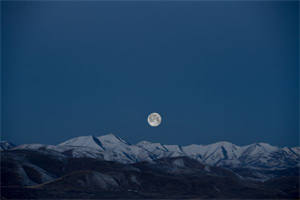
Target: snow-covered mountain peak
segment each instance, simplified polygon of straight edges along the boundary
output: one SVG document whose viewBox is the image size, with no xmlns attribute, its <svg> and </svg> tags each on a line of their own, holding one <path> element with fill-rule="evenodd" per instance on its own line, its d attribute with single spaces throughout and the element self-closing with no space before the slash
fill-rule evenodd
<svg viewBox="0 0 300 200">
<path fill-rule="evenodd" d="M 225 146 L 234 145 L 230 142 L 226 141 L 220 141 L 213 144 L 215 144 Z"/>
<path fill-rule="evenodd" d="M 214 144 L 204 145 L 206 146 L 210 146 L 212 148 L 219 148 L 223 147 L 227 149 L 233 149 L 231 148 L 236 149 L 240 147 L 232 143 L 225 141 L 219 141 L 221 142 L 212 143 Z"/>
<path fill-rule="evenodd" d="M 68 140 L 58 145 L 59 146 L 67 145 L 68 146 L 80 146 L 98 149 L 99 150 L 104 150 L 104 149 L 101 143 L 96 137 L 92 136 L 79 136 L 81 137 L 76 137 Z"/>
<path fill-rule="evenodd" d="M 262 142 L 258 143 L 255 144 L 258 146 L 260 146 L 266 149 L 267 150 L 277 150 L 278 148 L 278 147 L 270 145 L 270 144 Z"/>
<path fill-rule="evenodd" d="M 275 151 L 279 151 L 277 150 L 281 149 L 275 146 L 273 146 L 267 143 L 263 143 L 261 142 L 259 143 L 255 143 L 247 146 L 247 148 L 245 152 L 251 155 L 258 154 L 266 153 L 270 153 Z"/>
</svg>

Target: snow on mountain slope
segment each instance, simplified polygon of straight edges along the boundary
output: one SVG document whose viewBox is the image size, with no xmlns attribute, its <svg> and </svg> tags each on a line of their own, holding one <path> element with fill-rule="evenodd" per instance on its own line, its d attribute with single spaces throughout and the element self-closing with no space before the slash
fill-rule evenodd
<svg viewBox="0 0 300 200">
<path fill-rule="evenodd" d="M 263 154 L 268 154 L 275 151 L 279 150 L 279 148 L 274 146 L 272 146 L 266 143 L 253 143 L 255 144 L 248 145 L 246 149 L 243 153 L 243 154 L 249 156 L 247 155 L 253 156 Z"/>
<path fill-rule="evenodd" d="M 79 137 L 73 138 L 64 142 L 58 145 L 61 146 L 81 146 L 93 148 L 104 151 L 104 149 L 102 145 L 101 141 L 99 141 L 99 139 L 93 136 L 81 136 Z"/>
<path fill-rule="evenodd" d="M 291 148 L 289 147 L 286 147 L 282 148 L 283 153 L 284 152 L 289 156 L 293 158 L 295 158 L 299 157 L 300 153 L 300 149 L 299 147 L 295 147 Z"/>
<path fill-rule="evenodd" d="M 60 145 L 56 145 L 34 144 L 22 144 L 11 149 L 14 150 L 34 150 L 53 155 L 57 157 L 63 157 L 67 156 L 78 157 L 83 157 L 98 158 L 103 159 L 103 151 L 101 152 L 97 149 L 89 147 L 83 146 Z"/>
<path fill-rule="evenodd" d="M 169 153 L 170 151 L 169 156 L 170 157 L 174 157 L 185 156 L 185 153 L 183 151 L 181 146 L 177 145 L 164 145 L 164 146 L 168 151 Z"/>
<path fill-rule="evenodd" d="M 229 163 L 236 165 L 237 165 L 241 162 L 237 161 L 237 160 L 242 153 L 245 148 L 244 147 L 240 147 L 231 143 L 227 142 L 218 142 L 213 144 L 207 145 L 196 145 L 194 144 L 183 147 L 183 151 L 188 155 L 193 158 L 201 161 L 211 165 L 226 165 Z"/>
<path fill-rule="evenodd" d="M 203 155 L 205 151 L 204 147 L 203 149 L 204 145 L 191 144 L 193 145 L 189 145 L 182 147 L 183 151 L 187 154 L 192 155 Z"/>
<path fill-rule="evenodd" d="M 0 144 L 0 151 L 4 150 L 8 150 L 9 149 L 15 147 L 15 145 L 7 141 L 1 141 Z"/>
<path fill-rule="evenodd" d="M 165 152 L 169 150 L 166 147 L 159 143 L 153 143 L 146 141 L 142 141 L 136 144 L 136 145 L 140 147 L 142 147 L 152 152 L 157 150 L 161 151 L 165 151 Z"/>
<path fill-rule="evenodd" d="M 152 153 L 143 148 L 140 147 L 136 145 L 132 145 L 120 138 L 112 134 L 101 136 L 97 138 L 102 142 L 102 143 L 105 149 L 108 153 L 109 154 L 103 156 L 106 160 L 110 160 L 117 161 L 122 160 L 123 163 L 131 163 L 141 161 L 148 161 L 152 160 Z"/>
<path fill-rule="evenodd" d="M 296 147 L 290 148 L 286 147 L 282 148 L 276 147 L 266 143 L 259 143 L 243 146 L 238 146 L 229 142 L 219 142 L 207 145 L 197 145 L 195 144 L 186 146 L 172 145 L 165 145 L 158 143 L 153 143 L 146 141 L 139 142 L 135 145 L 130 144 L 122 139 L 112 134 L 98 136 L 100 137 L 90 136 L 83 136 L 70 139 L 58 145 L 51 145 L 31 144 L 21 145 L 12 149 L 50 150 L 59 152 L 65 155 L 76 157 L 86 157 L 97 158 L 112 161 L 116 161 L 124 163 L 133 163 L 141 161 L 152 161 L 159 158 L 186 156 L 200 161 L 206 164 L 218 166 L 239 167 L 264 168 L 284 168 L 299 165 L 300 159 L 300 148 Z"/>
<path fill-rule="evenodd" d="M 146 141 L 142 141 L 138 143 L 135 145 L 141 148 L 146 150 L 147 151 L 152 153 L 153 158 L 159 159 L 158 158 L 166 157 L 168 154 L 168 149 L 163 145 L 159 143 L 153 143 Z"/>
<path fill-rule="evenodd" d="M 300 155 L 300 147 L 295 147 L 291 148 L 292 151 L 296 154 Z"/>
<path fill-rule="evenodd" d="M 131 145 L 122 139 L 112 134 L 100 136 L 99 137 L 89 136 L 76 137 L 60 144 L 57 146 L 61 147 L 74 149 L 72 153 L 77 157 L 85 157 L 102 158 L 106 160 L 116 161 L 124 163 L 130 163 L 137 162 L 143 160 L 152 160 L 149 156 L 149 152 L 142 148 L 134 145 Z M 82 148 L 86 147 L 90 148 L 92 150 L 82 152 Z M 88 155 L 90 151 L 93 154 Z"/>
<path fill-rule="evenodd" d="M 278 159 L 275 154 L 281 152 L 279 151 L 283 151 L 279 148 L 274 146 L 272 146 L 266 143 L 256 143 L 249 145 L 245 146 L 245 149 L 239 159 L 244 165 L 247 165 L 255 167 L 257 166 L 261 167 L 265 166 L 272 167 L 280 167 L 281 165 Z"/>
<path fill-rule="evenodd" d="M 202 156 L 202 160 L 209 164 L 214 165 L 220 165 L 220 162 L 226 160 L 233 160 L 238 158 L 241 153 L 242 150 L 241 147 L 239 147 L 231 143 L 227 142 L 220 142 L 208 145 L 207 145 L 203 147 L 204 151 L 204 153 Z"/>
<path fill-rule="evenodd" d="M 108 134 L 106 135 L 105 135 L 97 137 L 98 140 L 101 141 L 106 148 L 112 148 L 118 145 L 130 145 L 129 143 L 119 137 L 118 137 L 113 134 Z"/>
</svg>

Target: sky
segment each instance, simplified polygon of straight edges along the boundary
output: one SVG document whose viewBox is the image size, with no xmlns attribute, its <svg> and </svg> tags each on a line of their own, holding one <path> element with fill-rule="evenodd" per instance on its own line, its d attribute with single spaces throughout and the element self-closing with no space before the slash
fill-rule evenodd
<svg viewBox="0 0 300 200">
<path fill-rule="evenodd" d="M 26 2 L 17 1 L 13 2 L 2 2 L 2 82 L 2 117 L 1 140 L 7 140 L 16 144 L 31 143 L 57 144 L 73 137 L 88 135 L 100 135 L 112 133 L 132 143 L 144 140 L 166 144 L 208 144 L 220 141 L 228 141 L 238 145 L 263 142 L 278 146 L 299 146 L 299 11 L 299 2 L 256 2 L 218 1 L 186 2 L 182 1 L 168 2 L 159 1 L 147 2 L 126 1 L 122 2 L 67 2 Z M 159 112 L 163 118 L 159 127 L 150 127 L 147 123 L 147 116 L 152 112 Z"/>
</svg>

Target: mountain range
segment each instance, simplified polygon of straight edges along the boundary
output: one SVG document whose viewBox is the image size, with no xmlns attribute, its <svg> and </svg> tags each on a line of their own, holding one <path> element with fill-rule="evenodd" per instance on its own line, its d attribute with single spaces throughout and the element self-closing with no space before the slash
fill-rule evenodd
<svg viewBox="0 0 300 200">
<path fill-rule="evenodd" d="M 148 198 L 271 198 L 299 198 L 299 175 L 300 147 L 278 147 L 265 143 L 257 143 L 244 146 L 240 146 L 227 142 L 219 142 L 207 145 L 198 145 L 194 144 L 185 146 L 175 145 L 167 145 L 145 141 L 134 144 L 129 143 L 119 137 L 112 134 L 100 136 L 83 136 L 70 139 L 57 145 L 33 144 L 23 144 L 17 146 L 5 141 L 0 143 L 1 151 L 1 197 L 20 199 L 28 198 L 32 199 L 47 198 L 81 198 L 85 199 L 96 198 L 137 198 L 141 199 Z"/>
<path fill-rule="evenodd" d="M 113 134 L 104 135 L 96 137 L 94 136 L 82 136 L 73 138 L 57 145 L 29 144 L 25 144 L 17 146 L 16 147 L 10 143 L 5 144 L 1 143 L 1 149 L 6 149 L 10 148 L 15 149 L 26 149 L 37 150 L 42 149 L 55 151 L 70 155 L 74 157 L 86 157 L 103 159 L 109 161 L 115 161 L 123 163 L 132 163 L 144 161 L 151 161 L 162 158 L 169 157 L 187 156 L 209 165 L 217 166 L 234 167 L 234 168 L 241 167 L 265 169 L 284 169 L 290 167 L 298 166 L 300 162 L 300 147 L 285 147 L 281 148 L 265 143 L 256 143 L 244 146 L 240 146 L 227 142 L 219 142 L 207 145 L 202 145 L 194 144 L 185 146 L 175 145 L 166 145 L 158 143 L 154 143 L 146 141 L 142 141 L 136 144 L 131 144 L 117 136 Z"/>
</svg>

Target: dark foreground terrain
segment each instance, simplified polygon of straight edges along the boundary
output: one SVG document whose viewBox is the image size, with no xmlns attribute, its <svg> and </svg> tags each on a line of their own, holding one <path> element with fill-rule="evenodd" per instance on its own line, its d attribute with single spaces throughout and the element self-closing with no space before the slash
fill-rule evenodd
<svg viewBox="0 0 300 200">
<path fill-rule="evenodd" d="M 286 170 L 276 177 L 263 182 L 251 180 L 241 176 L 246 170 L 232 170 L 219 167 L 215 167 L 204 165 L 197 161 L 186 157 L 166 158 L 157 160 L 154 162 L 140 162 L 133 164 L 120 164 L 120 163 L 89 158 L 73 158 L 66 155 L 68 154 L 61 154 L 47 150 L 43 151 L 19 150 L 1 151 L 1 197 L 4 199 L 43 199 L 47 198 L 56 199 L 62 198 L 67 199 L 95 199 L 116 198 L 131 199 L 129 198 L 141 199 L 145 198 L 149 199 L 170 198 L 208 198 L 269 199 L 299 199 L 299 172 L 298 168 L 293 168 Z"/>
</svg>

